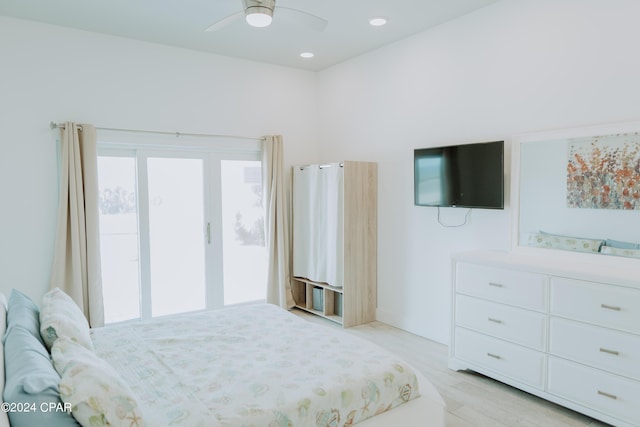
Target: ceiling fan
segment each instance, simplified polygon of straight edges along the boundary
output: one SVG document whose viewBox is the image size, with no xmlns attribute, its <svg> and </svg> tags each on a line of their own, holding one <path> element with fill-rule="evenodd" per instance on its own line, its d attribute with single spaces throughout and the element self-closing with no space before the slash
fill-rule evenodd
<svg viewBox="0 0 640 427">
<path fill-rule="evenodd" d="M 244 10 L 226 17 L 218 21 L 204 31 L 218 31 L 237 20 L 243 16 L 248 24 L 255 27 L 265 27 L 270 25 L 272 21 L 275 8 L 278 16 L 281 16 L 292 22 L 317 31 L 322 31 L 327 25 L 327 21 L 324 19 L 309 13 L 295 9 L 278 6 L 276 9 L 275 0 L 243 0 Z"/>
</svg>

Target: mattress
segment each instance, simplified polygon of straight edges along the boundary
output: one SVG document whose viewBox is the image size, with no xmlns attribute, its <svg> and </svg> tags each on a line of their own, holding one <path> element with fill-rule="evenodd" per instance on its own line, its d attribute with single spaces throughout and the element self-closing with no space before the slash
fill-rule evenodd
<svg viewBox="0 0 640 427">
<path fill-rule="evenodd" d="M 258 304 L 109 326 L 91 330 L 96 353 L 116 369 L 138 398 L 150 425 L 245 427 L 272 426 L 346 426 L 358 424 L 364 427 L 375 427 L 379 425 L 444 426 L 444 404 L 432 385 L 404 361 L 369 342 L 337 330 L 308 322 L 276 306 Z"/>
</svg>

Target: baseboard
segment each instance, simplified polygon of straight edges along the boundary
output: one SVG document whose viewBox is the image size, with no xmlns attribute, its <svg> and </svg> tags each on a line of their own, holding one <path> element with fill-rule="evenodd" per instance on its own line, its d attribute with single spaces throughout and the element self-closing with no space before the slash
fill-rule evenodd
<svg viewBox="0 0 640 427">
<path fill-rule="evenodd" d="M 431 336 L 426 329 L 424 324 L 424 320 L 400 314 L 379 308 L 376 308 L 376 320 L 430 340 L 444 345 L 448 345 L 448 340 L 446 343 L 444 340 Z"/>
</svg>

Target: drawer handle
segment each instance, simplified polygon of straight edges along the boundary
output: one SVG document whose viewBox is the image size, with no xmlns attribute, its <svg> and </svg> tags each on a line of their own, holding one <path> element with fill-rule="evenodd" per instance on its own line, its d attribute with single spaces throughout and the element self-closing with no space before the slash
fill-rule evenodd
<svg viewBox="0 0 640 427">
<path fill-rule="evenodd" d="M 617 351 L 611 350 L 604 348 L 600 348 L 599 351 L 605 353 L 611 354 L 612 355 L 619 356 L 619 352 Z"/>
<path fill-rule="evenodd" d="M 493 282 L 489 282 L 489 286 L 500 288 L 504 287 L 504 285 L 501 285 L 503 284 Z"/>
<path fill-rule="evenodd" d="M 501 356 L 491 353 L 487 353 L 487 357 L 488 356 L 495 359 L 500 360 L 501 358 Z"/>
<path fill-rule="evenodd" d="M 501 320 L 493 318 L 488 318 L 488 321 L 498 324 L 502 324 L 503 322 Z"/>
<path fill-rule="evenodd" d="M 617 400 L 617 396 L 609 393 L 604 392 L 604 391 L 599 390 L 598 389 L 597 394 L 614 400 Z"/>
<path fill-rule="evenodd" d="M 621 307 L 613 306 L 605 304 L 601 304 L 601 308 L 604 309 L 616 311 L 621 311 Z"/>
</svg>

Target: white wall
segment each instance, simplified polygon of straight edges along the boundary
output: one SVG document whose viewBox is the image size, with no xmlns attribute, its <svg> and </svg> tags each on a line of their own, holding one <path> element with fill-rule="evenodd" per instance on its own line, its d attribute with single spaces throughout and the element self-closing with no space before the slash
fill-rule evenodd
<svg viewBox="0 0 640 427">
<path fill-rule="evenodd" d="M 320 128 L 321 160 L 363 160 L 379 162 L 378 319 L 444 343 L 449 342 L 451 255 L 456 252 L 477 249 L 509 249 L 510 208 L 501 211 L 473 210 L 468 225 L 458 228 L 444 228 L 437 223 L 436 208 L 413 207 L 413 149 L 428 146 L 507 139 L 518 133 L 632 120 L 640 118 L 640 57 L 636 54 L 640 31 L 636 21 L 640 13 L 640 2 L 632 0 L 509 0 L 500 2 L 433 29 L 344 63 L 320 73 L 319 81 L 321 121 Z M 464 210 L 442 209 L 442 222 L 455 223 L 463 220 Z"/>
<path fill-rule="evenodd" d="M 366 160 L 379 162 L 379 198 L 378 318 L 443 343 L 449 340 L 450 254 L 463 250 L 509 247 L 510 211 L 474 210 L 466 227 L 444 228 L 437 224 L 435 209 L 413 207 L 412 149 L 454 143 L 508 139 L 516 133 L 640 119 L 640 58 L 636 53 L 640 30 L 635 21 L 640 12 L 638 0 L 506 0 L 443 25 L 316 74 L 0 17 L 0 180 L 3 192 L 0 213 L 0 292 L 16 287 L 37 298 L 46 290 L 51 261 L 57 200 L 55 148 L 48 121 L 90 122 L 98 126 L 249 135 L 284 134 L 287 164 L 341 160 Z M 463 220 L 464 211 L 443 209 L 442 222 L 454 224 Z"/>
<path fill-rule="evenodd" d="M 7 293 L 14 286 L 38 300 L 47 289 L 52 256 L 57 205 L 57 163 L 53 131 L 49 130 L 49 122 L 73 121 L 91 123 L 100 127 L 110 127 L 257 136 L 268 134 L 283 134 L 286 148 L 285 164 L 308 163 L 316 157 L 317 113 L 315 73 L 256 63 L 24 21 L 0 17 L 0 174 L 2 207 L 0 211 L 0 291 Z"/>
</svg>

